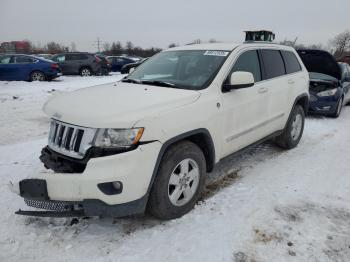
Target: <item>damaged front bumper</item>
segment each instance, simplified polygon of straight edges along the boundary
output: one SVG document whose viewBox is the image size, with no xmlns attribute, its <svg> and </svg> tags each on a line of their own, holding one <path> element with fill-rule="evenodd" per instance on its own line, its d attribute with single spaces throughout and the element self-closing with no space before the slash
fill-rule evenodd
<svg viewBox="0 0 350 262">
<path fill-rule="evenodd" d="M 144 213 L 148 198 L 149 188 L 157 159 L 161 146 L 160 141 L 147 144 L 141 145 L 135 150 L 119 154 L 89 159 L 85 169 L 82 173 L 52 173 L 50 172 L 39 174 L 35 178 L 25 179 L 17 183 L 10 183 L 10 190 L 24 198 L 25 203 L 30 206 L 41 210 L 29 211 L 18 210 L 15 214 L 34 216 L 67 217 L 90 216 L 121 217 Z M 112 187 L 116 183 L 120 183 L 121 187 L 119 191 Z"/>
<path fill-rule="evenodd" d="M 11 183 L 10 188 L 12 192 L 17 193 L 24 198 L 25 203 L 29 206 L 41 210 L 29 210 L 25 211 L 21 209 L 15 212 L 15 214 L 28 216 L 51 217 L 91 217 L 95 216 L 106 217 L 123 217 L 131 215 L 143 214 L 147 201 L 147 195 L 137 200 L 126 203 L 114 205 L 109 205 L 98 199 L 85 199 L 81 201 L 63 201 L 51 200 L 48 194 L 46 182 L 45 180 L 37 179 L 25 179 L 16 184 Z"/>
</svg>

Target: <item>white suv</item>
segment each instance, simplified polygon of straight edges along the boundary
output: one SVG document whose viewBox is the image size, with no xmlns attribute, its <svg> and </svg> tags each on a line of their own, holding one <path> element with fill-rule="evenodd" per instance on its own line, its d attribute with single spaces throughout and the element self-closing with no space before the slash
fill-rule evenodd
<svg viewBox="0 0 350 262">
<path fill-rule="evenodd" d="M 295 50 L 289 47 L 273 44 L 256 42 L 239 44 L 214 44 L 192 45 L 174 48 L 164 51 L 147 60 L 120 82 L 84 89 L 54 97 L 45 104 L 44 110 L 52 119 L 47 148 L 43 148 L 40 159 L 48 169 L 55 170 L 13 184 L 12 189 L 24 198 L 29 206 L 47 210 L 24 211 L 20 210 L 16 214 L 39 216 L 112 216 L 117 217 L 142 213 L 146 210 L 156 217 L 162 219 L 170 219 L 180 217 L 191 210 L 202 193 L 207 173 L 212 171 L 215 164 L 226 156 L 273 137 L 277 144 L 287 149 L 295 147 L 301 139 L 308 102 L 309 75 Z"/>
</svg>

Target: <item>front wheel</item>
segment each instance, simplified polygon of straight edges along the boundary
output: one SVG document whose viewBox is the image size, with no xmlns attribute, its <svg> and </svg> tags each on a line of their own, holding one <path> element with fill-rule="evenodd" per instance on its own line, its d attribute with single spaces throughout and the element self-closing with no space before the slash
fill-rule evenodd
<svg viewBox="0 0 350 262">
<path fill-rule="evenodd" d="M 276 140 L 277 144 L 281 147 L 287 149 L 291 149 L 297 146 L 302 136 L 304 128 L 305 118 L 305 113 L 303 107 L 299 105 L 296 105 L 293 110 L 291 114 L 286 127 L 282 134 L 277 137 Z"/>
<path fill-rule="evenodd" d="M 30 77 L 30 81 L 45 81 L 45 74 L 43 72 L 37 71 L 35 71 L 31 73 Z"/>
<path fill-rule="evenodd" d="M 170 147 L 165 153 L 163 157 L 155 180 L 151 191 L 148 206 L 148 212 L 155 217 L 161 219 L 172 219 L 180 217 L 190 211 L 194 206 L 203 191 L 206 174 L 206 164 L 204 155 L 200 148 L 195 144 L 189 141 L 182 141 Z"/>
</svg>

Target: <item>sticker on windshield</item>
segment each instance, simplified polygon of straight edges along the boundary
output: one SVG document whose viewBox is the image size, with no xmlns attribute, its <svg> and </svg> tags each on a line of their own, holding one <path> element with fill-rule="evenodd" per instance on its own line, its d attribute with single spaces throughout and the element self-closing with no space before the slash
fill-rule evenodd
<svg viewBox="0 0 350 262">
<path fill-rule="evenodd" d="M 230 53 L 226 51 L 222 51 L 210 50 L 211 51 L 207 51 L 203 54 L 205 55 L 214 56 L 223 56 L 225 57 Z"/>
</svg>

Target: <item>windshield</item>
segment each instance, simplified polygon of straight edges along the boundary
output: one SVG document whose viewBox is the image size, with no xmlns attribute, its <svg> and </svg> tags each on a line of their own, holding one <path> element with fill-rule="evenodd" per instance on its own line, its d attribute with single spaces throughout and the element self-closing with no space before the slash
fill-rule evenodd
<svg viewBox="0 0 350 262">
<path fill-rule="evenodd" d="M 154 84 L 162 86 L 196 90 L 202 89 L 208 86 L 215 76 L 226 59 L 229 54 L 229 51 L 217 51 L 195 50 L 186 50 L 184 51 L 170 51 L 162 52 L 147 60 L 138 67 L 124 80 L 130 82 L 146 84 Z"/>
</svg>

